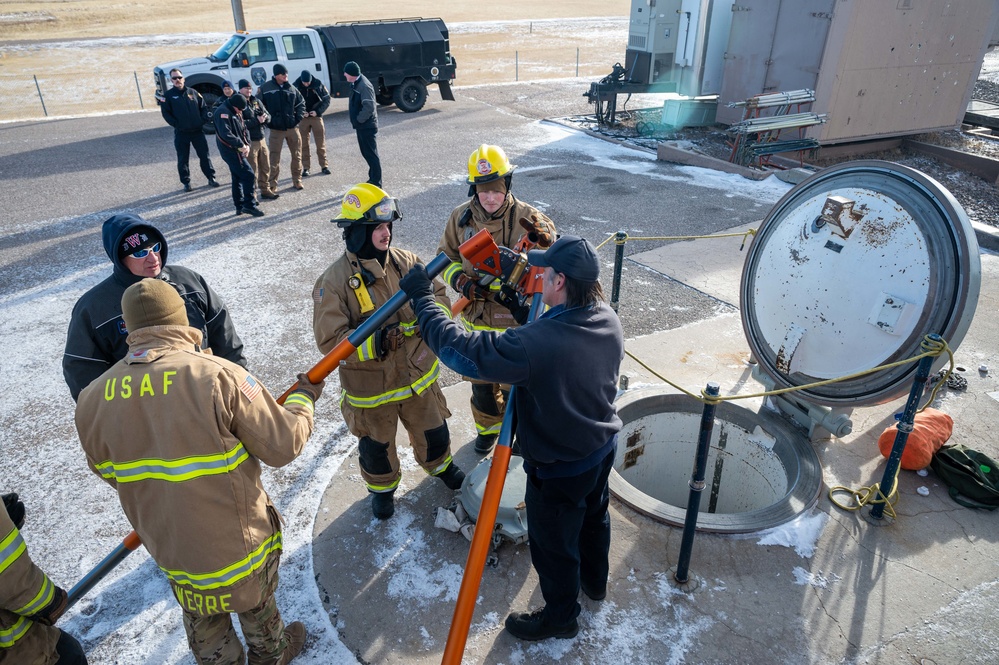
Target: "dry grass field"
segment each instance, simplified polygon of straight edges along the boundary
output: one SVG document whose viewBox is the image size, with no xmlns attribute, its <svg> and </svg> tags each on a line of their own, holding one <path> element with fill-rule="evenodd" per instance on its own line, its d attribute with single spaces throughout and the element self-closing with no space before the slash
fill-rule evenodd
<svg viewBox="0 0 999 665">
<path fill-rule="evenodd" d="M 0 120 L 147 108 L 153 103 L 152 67 L 163 62 L 207 54 L 222 43 L 235 26 L 230 2 L 219 0 L 208 2 L 193 0 L 110 2 L 95 0 L 0 0 Z M 458 85 L 569 77 L 600 78 L 624 57 L 630 3 L 625 0 L 556 0 L 544 3 L 504 1 L 491 3 L 443 2 L 372 3 L 359 0 L 292 2 L 248 0 L 242 1 L 247 28 L 288 27 L 409 16 L 441 16 L 449 27 L 452 53 L 458 63 Z"/>
</svg>

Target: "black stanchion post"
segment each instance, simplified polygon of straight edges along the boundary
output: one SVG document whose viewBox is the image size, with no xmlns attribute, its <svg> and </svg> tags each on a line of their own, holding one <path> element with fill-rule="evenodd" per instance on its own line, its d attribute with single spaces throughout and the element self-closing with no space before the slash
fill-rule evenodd
<svg viewBox="0 0 999 665">
<path fill-rule="evenodd" d="M 706 403 L 703 408 L 694 466 L 689 484 L 690 490 L 687 504 L 682 541 L 674 578 L 677 583 L 685 585 L 688 581 L 688 572 L 700 501 L 705 484 L 706 467 L 716 408 L 716 403 Z M 720 386 L 714 382 L 708 382 L 706 392 L 709 397 L 719 396 Z"/>
<path fill-rule="evenodd" d="M 624 247 L 627 235 L 624 231 L 618 231 L 615 237 L 615 259 L 613 273 L 612 292 L 610 305 L 616 313 L 618 311 L 620 292 L 622 268 L 624 255 Z"/>
<path fill-rule="evenodd" d="M 144 105 L 141 93 L 141 88 L 139 84 L 137 76 L 137 72 L 133 71 L 133 75 L 134 77 L 138 95 L 140 103 L 140 108 L 144 109 Z"/>
<path fill-rule="evenodd" d="M 46 117 L 48 116 L 46 107 L 44 101 L 36 75 L 33 75 L 34 83 L 35 81 L 36 88 L 43 110 L 43 112 Z"/>
<path fill-rule="evenodd" d="M 879 487 L 886 500 L 891 493 L 900 462 L 909 434 L 913 429 L 914 417 L 934 360 L 935 356 L 929 356 L 921 359 L 918 364 L 914 380 L 901 418 L 897 426 L 897 432 L 892 449 L 887 461 L 883 477 Z M 882 520 L 886 503 L 882 502 L 873 503 L 869 516 L 872 520 Z M 928 337 L 935 342 L 939 342 L 943 339 L 938 334 L 932 334 Z"/>
</svg>

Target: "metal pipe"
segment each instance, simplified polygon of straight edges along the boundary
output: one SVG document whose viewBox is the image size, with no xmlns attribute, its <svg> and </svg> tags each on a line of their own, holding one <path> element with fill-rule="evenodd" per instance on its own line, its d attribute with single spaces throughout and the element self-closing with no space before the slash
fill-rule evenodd
<svg viewBox="0 0 999 665">
<path fill-rule="evenodd" d="M 900 420 L 897 426 L 897 432 L 892 449 L 887 461 L 883 477 L 879 487 L 884 498 L 884 502 L 878 502 L 874 503 L 869 514 L 871 518 L 878 520 L 882 519 L 887 500 L 892 491 L 900 462 L 909 434 L 913 429 L 914 418 L 919 401 L 923 393 L 935 356 L 926 356 L 919 361 L 911 389 Z M 936 334 L 930 334 L 929 339 L 935 342 L 941 342 L 941 337 Z"/>
<path fill-rule="evenodd" d="M 68 591 L 67 610 L 71 607 L 134 550 L 141 546 L 141 542 L 136 532 L 131 531 L 120 544 Z"/>
<path fill-rule="evenodd" d="M 624 251 L 624 246 L 627 235 L 624 231 L 618 231 L 615 237 L 615 259 L 613 273 L 612 292 L 610 305 L 615 312 L 618 311 Z"/>
<path fill-rule="evenodd" d="M 701 495 L 704 489 L 707 461 L 714 421 L 716 403 L 706 403 L 703 409 L 694 467 L 689 485 L 690 489 L 679 556 L 674 578 L 677 583 L 684 584 L 688 581 L 688 571 Z M 719 396 L 720 386 L 715 382 L 708 382 L 705 394 L 709 396 Z"/>
</svg>

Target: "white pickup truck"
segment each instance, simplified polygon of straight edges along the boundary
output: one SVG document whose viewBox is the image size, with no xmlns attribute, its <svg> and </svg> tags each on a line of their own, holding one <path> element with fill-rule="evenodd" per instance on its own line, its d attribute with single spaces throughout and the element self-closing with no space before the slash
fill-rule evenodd
<svg viewBox="0 0 999 665">
<path fill-rule="evenodd" d="M 286 67 L 293 81 L 304 69 L 326 84 L 332 97 L 348 97 L 351 87 L 341 71 L 345 62 L 356 61 L 375 88 L 378 103 L 384 105 L 394 104 L 404 112 L 419 111 L 426 103 L 428 85 L 437 84 L 443 100 L 455 100 L 449 84 L 455 77 L 456 64 L 450 53 L 447 27 L 441 19 L 408 19 L 350 22 L 294 29 L 262 30 L 235 33 L 216 51 L 206 57 L 164 63 L 154 68 L 157 100 L 162 101 L 169 84 L 169 71 L 176 67 L 183 71 L 187 85 L 198 90 L 211 107 L 221 94 L 223 80 L 249 79 L 256 87 L 271 78 L 273 65 L 279 63 Z"/>
</svg>

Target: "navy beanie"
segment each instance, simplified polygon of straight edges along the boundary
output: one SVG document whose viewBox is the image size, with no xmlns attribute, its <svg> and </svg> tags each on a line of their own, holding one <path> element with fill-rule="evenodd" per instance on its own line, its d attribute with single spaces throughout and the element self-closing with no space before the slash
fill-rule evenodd
<svg viewBox="0 0 999 665">
<path fill-rule="evenodd" d="M 307 70 L 303 70 L 300 77 L 303 83 L 311 83 L 313 77 L 312 77 L 311 73 Z"/>
<path fill-rule="evenodd" d="M 228 87 L 231 89 L 235 90 L 235 89 L 231 81 L 227 79 L 224 79 L 222 85 L 223 88 Z"/>
</svg>

